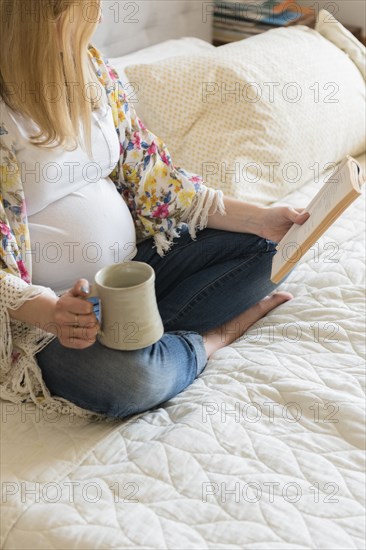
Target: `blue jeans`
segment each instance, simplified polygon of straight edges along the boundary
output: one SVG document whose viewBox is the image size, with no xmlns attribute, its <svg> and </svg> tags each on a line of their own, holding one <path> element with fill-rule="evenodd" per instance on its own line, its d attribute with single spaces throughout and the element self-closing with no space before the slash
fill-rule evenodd
<svg viewBox="0 0 366 550">
<path fill-rule="evenodd" d="M 137 245 L 138 253 L 132 261 L 141 261 L 150 264 L 155 270 L 155 287 L 158 306 L 164 326 L 165 332 L 159 341 L 148 347 L 133 351 L 114 350 L 103 346 L 97 341 L 91 346 L 82 350 L 64 347 L 56 338 L 35 356 L 50 394 L 65 398 L 83 408 L 109 416 L 120 418 L 156 407 L 181 392 L 195 380 L 205 368 L 207 359 L 202 333 L 222 325 L 253 305 L 277 287 L 269 278 L 276 243 L 254 235 L 206 228 L 198 232 L 196 240 L 191 240 L 187 225 L 183 224 L 180 229 L 180 237 L 175 239 L 170 251 L 162 258 L 156 253 L 152 237 Z M 99 318 L 98 304 L 95 299 L 94 311 Z"/>
</svg>

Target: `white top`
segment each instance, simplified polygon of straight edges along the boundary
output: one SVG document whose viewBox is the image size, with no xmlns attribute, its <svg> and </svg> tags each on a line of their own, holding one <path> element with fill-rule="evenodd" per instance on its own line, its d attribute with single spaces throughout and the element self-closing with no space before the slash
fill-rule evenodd
<svg viewBox="0 0 366 550">
<path fill-rule="evenodd" d="M 124 200 L 109 177 L 119 158 L 120 146 L 106 94 L 104 106 L 92 113 L 92 149 L 94 161 L 89 160 L 87 154 L 80 147 L 74 151 L 66 151 L 62 148 L 52 149 L 39 148 L 29 142 L 28 135 L 38 129 L 34 122 L 11 110 L 2 103 L 1 108 L 2 119 L 17 138 L 14 151 L 17 157 L 24 189 L 31 243 L 33 284 L 48 286 L 58 293 L 71 288 L 78 278 L 83 277 L 92 282 L 97 271 L 107 265 L 132 259 L 137 253 L 135 228 L 132 216 Z"/>
</svg>

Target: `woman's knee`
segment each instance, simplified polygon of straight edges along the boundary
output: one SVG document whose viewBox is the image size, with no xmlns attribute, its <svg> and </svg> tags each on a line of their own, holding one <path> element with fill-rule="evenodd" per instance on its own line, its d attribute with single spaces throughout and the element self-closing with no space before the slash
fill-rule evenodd
<svg viewBox="0 0 366 550">
<path fill-rule="evenodd" d="M 193 382 L 207 361 L 206 353 L 201 343 L 201 335 L 188 331 L 176 331 L 172 333 L 166 333 L 156 344 L 142 349 L 127 353 L 122 359 L 124 365 L 123 374 L 115 372 L 113 378 L 119 378 L 120 383 L 111 385 L 111 398 L 108 412 L 111 416 L 118 417 L 141 412 L 157 406 L 178 394 Z"/>
<path fill-rule="evenodd" d="M 249 260 L 254 258 L 258 262 L 265 260 L 271 259 L 276 252 L 277 243 L 273 241 L 257 235 L 253 234 L 242 233 L 237 235 L 235 248 L 237 257 Z"/>
<path fill-rule="evenodd" d="M 120 351 L 108 349 L 97 342 L 92 346 L 83 350 L 76 350 L 64 347 L 54 339 L 37 357 L 45 383 L 52 395 L 65 398 L 83 408 L 109 416 L 122 417 L 144 411 L 159 403 L 163 381 L 157 365 L 156 356 L 151 354 L 151 347 L 133 351 Z"/>
<path fill-rule="evenodd" d="M 122 369 L 117 366 L 113 369 L 112 377 L 113 383 L 109 384 L 106 395 L 105 409 L 105 413 L 109 416 L 117 417 L 121 418 L 133 414 L 143 412 L 160 404 L 167 399 L 167 394 L 174 394 L 174 368 L 164 369 L 163 364 L 159 357 L 159 353 L 153 352 L 154 345 L 149 347 L 131 352 L 124 352 L 124 357 L 121 358 Z"/>
<path fill-rule="evenodd" d="M 254 252 L 256 250 L 265 254 L 267 254 L 271 255 L 275 253 L 276 249 L 277 243 L 269 239 L 263 238 L 265 237 L 253 236 L 256 237 L 256 244 L 254 248 Z"/>
</svg>

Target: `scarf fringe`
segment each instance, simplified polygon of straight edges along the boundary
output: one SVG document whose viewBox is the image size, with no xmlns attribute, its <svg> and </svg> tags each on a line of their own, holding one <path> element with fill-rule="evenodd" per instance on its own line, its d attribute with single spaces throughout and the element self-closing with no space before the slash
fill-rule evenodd
<svg viewBox="0 0 366 550">
<path fill-rule="evenodd" d="M 218 212 L 223 215 L 226 215 L 224 200 L 224 195 L 222 191 L 218 190 L 202 185 L 202 190 L 196 194 L 192 202 L 181 218 L 181 222 L 187 224 L 192 241 L 196 238 L 197 229 L 201 230 L 207 227 L 208 217 Z M 158 253 L 162 258 L 167 251 L 168 252 L 173 244 L 173 239 L 180 236 L 174 226 L 170 231 L 166 230 L 165 232 L 154 234 L 154 242 Z"/>
</svg>

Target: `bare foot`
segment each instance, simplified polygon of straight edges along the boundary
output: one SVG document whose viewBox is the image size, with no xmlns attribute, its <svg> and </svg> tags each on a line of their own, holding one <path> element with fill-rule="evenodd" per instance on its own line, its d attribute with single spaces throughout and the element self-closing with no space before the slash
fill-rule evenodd
<svg viewBox="0 0 366 550">
<path fill-rule="evenodd" d="M 267 296 L 254 305 L 225 324 L 202 334 L 204 344 L 208 358 L 215 351 L 232 343 L 246 332 L 250 326 L 266 315 L 270 311 L 285 302 L 292 299 L 293 295 L 289 292 L 279 291 Z"/>
</svg>

